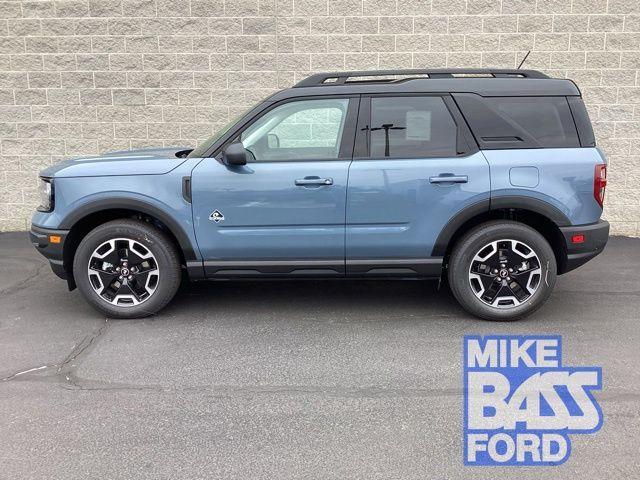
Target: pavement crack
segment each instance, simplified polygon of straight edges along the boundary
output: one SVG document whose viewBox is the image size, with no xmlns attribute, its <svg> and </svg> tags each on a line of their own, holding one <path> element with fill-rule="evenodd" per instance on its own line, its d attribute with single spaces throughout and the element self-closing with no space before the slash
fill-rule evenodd
<svg viewBox="0 0 640 480">
<path fill-rule="evenodd" d="M 557 289 L 557 293 L 566 294 L 580 294 L 578 295 L 587 294 L 593 295 L 616 296 L 636 296 L 640 295 L 640 291 L 615 291 L 593 290 L 569 290 Z"/>
<path fill-rule="evenodd" d="M 34 372 L 38 372 L 40 371 L 57 367 L 57 365 L 44 365 L 35 367 L 20 371 L 17 372 L 4 377 L 0 381 L 9 381 L 20 376 L 30 374 Z"/>
<path fill-rule="evenodd" d="M 5 297 L 21 290 L 26 286 L 32 281 L 37 278 L 48 265 L 47 263 L 42 263 L 37 267 L 26 277 L 16 283 L 5 288 L 0 290 L 0 295 Z"/>
<path fill-rule="evenodd" d="M 77 361 L 88 354 L 90 348 L 94 346 L 107 329 L 109 325 L 106 318 L 104 324 L 90 334 L 83 337 L 81 341 L 75 345 L 62 362 L 55 364 L 47 364 L 34 367 L 12 373 L 0 379 L 0 381 L 5 382 L 14 380 L 47 381 L 61 381 L 72 382 L 73 377 L 72 372 L 77 366 Z"/>
<path fill-rule="evenodd" d="M 105 332 L 109 324 L 107 319 L 105 319 L 105 323 L 91 334 L 84 337 L 78 344 L 74 346 L 72 350 L 58 367 L 56 373 L 60 375 L 65 375 L 78 365 L 71 363 L 87 354 L 89 350 Z"/>
<path fill-rule="evenodd" d="M 462 388 L 443 388 L 439 389 L 425 388 L 398 388 L 370 387 L 354 388 L 340 387 L 302 386 L 263 386 L 259 387 L 247 386 L 207 385 L 177 386 L 149 385 L 135 385 L 120 383 L 105 383 L 98 381 L 80 379 L 70 374 L 67 378 L 67 383 L 62 387 L 71 390 L 94 391 L 130 391 L 164 393 L 208 393 L 211 398 L 223 398 L 252 397 L 258 395 L 316 395 L 346 398 L 382 398 L 417 397 L 426 398 L 437 397 L 462 396 Z"/>
</svg>

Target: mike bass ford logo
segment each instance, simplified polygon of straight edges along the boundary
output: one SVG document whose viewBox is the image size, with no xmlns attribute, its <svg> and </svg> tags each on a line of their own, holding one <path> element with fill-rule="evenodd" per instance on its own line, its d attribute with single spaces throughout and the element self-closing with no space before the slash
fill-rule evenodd
<svg viewBox="0 0 640 480">
<path fill-rule="evenodd" d="M 602 373 L 600 367 L 566 367 L 562 365 L 562 341 L 560 336 L 466 336 L 464 340 L 464 464 L 469 465 L 511 465 L 515 466 L 558 465 L 566 461 L 571 453 L 571 434 L 585 434 L 597 432 L 603 424 L 602 411 L 592 392 L 602 389 Z"/>
</svg>

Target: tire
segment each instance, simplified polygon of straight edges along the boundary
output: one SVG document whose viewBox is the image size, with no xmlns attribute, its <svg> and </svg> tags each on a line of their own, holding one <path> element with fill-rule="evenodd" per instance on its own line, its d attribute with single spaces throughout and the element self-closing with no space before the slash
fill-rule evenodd
<svg viewBox="0 0 640 480">
<path fill-rule="evenodd" d="M 448 280 L 454 296 L 466 311 L 480 318 L 495 321 L 513 321 L 531 314 L 543 305 L 550 295 L 555 285 L 557 270 L 555 255 L 550 245 L 540 233 L 528 226 L 514 221 L 499 220 L 484 223 L 467 232 L 456 244 L 449 261 Z"/>
<path fill-rule="evenodd" d="M 123 219 L 107 222 L 97 227 L 87 234 L 78 247 L 74 256 L 73 267 L 74 278 L 79 290 L 87 302 L 100 312 L 111 318 L 141 318 L 157 313 L 171 301 L 180 285 L 181 279 L 181 264 L 179 255 L 174 244 L 164 233 L 147 223 L 135 220 Z"/>
</svg>

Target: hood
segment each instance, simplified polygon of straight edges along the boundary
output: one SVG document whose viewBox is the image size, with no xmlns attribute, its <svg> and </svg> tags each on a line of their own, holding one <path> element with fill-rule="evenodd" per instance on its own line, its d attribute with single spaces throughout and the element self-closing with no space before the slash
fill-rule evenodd
<svg viewBox="0 0 640 480">
<path fill-rule="evenodd" d="M 81 157 L 65 160 L 43 170 L 39 174 L 44 177 L 55 177 L 59 178 L 74 177 L 110 176 L 129 175 L 158 175 L 167 173 L 187 160 L 176 155 L 185 152 L 184 158 L 191 148 L 181 147 L 172 147 L 170 148 L 156 148 L 110 152 L 99 156 Z"/>
</svg>

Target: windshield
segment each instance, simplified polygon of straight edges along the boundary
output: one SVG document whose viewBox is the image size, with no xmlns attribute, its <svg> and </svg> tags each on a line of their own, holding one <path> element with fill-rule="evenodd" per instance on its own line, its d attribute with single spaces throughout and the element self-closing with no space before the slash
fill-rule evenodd
<svg viewBox="0 0 640 480">
<path fill-rule="evenodd" d="M 244 116 L 254 107 L 252 106 L 244 111 L 240 114 L 233 117 L 231 121 L 226 124 L 210 137 L 204 141 L 199 144 L 188 156 L 192 158 L 198 158 L 203 156 L 210 147 L 222 137 Z"/>
</svg>

